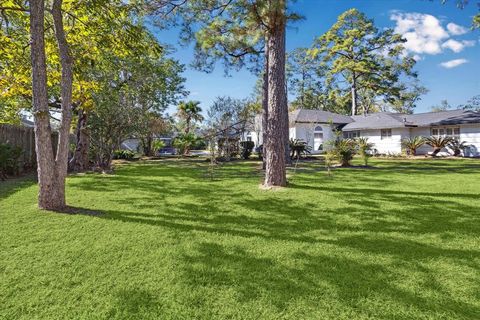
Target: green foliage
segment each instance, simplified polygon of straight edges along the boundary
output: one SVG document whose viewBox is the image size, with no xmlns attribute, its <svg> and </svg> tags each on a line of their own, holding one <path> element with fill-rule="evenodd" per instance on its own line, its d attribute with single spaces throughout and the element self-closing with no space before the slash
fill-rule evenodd
<svg viewBox="0 0 480 320">
<path fill-rule="evenodd" d="M 299 139 L 290 139 L 289 142 L 289 147 L 291 151 L 290 157 L 293 159 L 295 158 L 298 159 L 302 157 L 302 156 L 306 156 L 311 153 L 312 147 L 307 144 L 308 143 L 303 140 Z"/>
<path fill-rule="evenodd" d="M 197 142 L 198 138 L 194 133 L 188 132 L 190 133 L 183 133 L 178 135 L 173 141 L 173 146 L 178 149 L 178 153 L 182 155 L 188 155 L 190 150 L 193 145 Z"/>
<path fill-rule="evenodd" d="M 406 138 L 402 140 L 402 147 L 406 149 L 407 155 L 411 155 L 414 156 L 416 155 L 416 151 L 426 143 L 425 138 L 420 136 L 414 136 L 416 137 Z"/>
<path fill-rule="evenodd" d="M 403 55 L 404 49 L 403 44 L 405 40 L 391 29 L 378 30 L 375 26 L 373 20 L 369 19 L 362 13 L 356 9 L 350 9 L 339 16 L 337 22 L 322 36 L 317 39 L 310 53 L 314 58 L 320 57 L 327 68 L 326 79 L 327 87 L 333 86 L 338 91 L 343 91 L 345 95 L 353 91 L 352 101 L 352 114 L 358 114 L 357 100 L 362 88 L 370 95 L 380 97 L 386 101 L 393 101 L 400 96 L 400 92 L 404 89 L 400 82 L 401 76 L 417 76 L 412 70 L 415 63 L 415 59 Z M 364 105 L 364 112 L 368 111 Z M 345 82 L 349 85 L 341 85 Z"/>
<path fill-rule="evenodd" d="M 353 139 L 345 139 L 341 137 L 341 131 L 336 132 L 336 137 L 332 140 L 327 142 L 327 146 L 326 151 L 328 159 L 334 159 L 339 162 L 342 167 L 347 167 L 351 165 L 351 162 L 354 156 L 357 152 L 357 142 Z"/>
<path fill-rule="evenodd" d="M 245 160 L 249 159 L 252 153 L 254 146 L 255 148 L 255 143 L 252 141 L 241 141 L 240 144 L 241 150 L 240 152 L 242 159 L 246 159 Z"/>
<path fill-rule="evenodd" d="M 135 156 L 135 153 L 129 150 L 115 150 L 113 153 L 113 157 L 114 159 L 129 160 L 133 160 Z"/>
<path fill-rule="evenodd" d="M 467 147 L 466 143 L 465 141 L 461 141 L 457 138 L 453 138 L 448 142 L 447 147 L 450 148 L 453 152 L 453 156 L 457 156 L 456 157 L 460 156 L 462 151 L 464 151 Z"/>
<path fill-rule="evenodd" d="M 374 145 L 373 143 L 368 142 L 368 138 L 364 137 L 361 137 L 356 139 L 357 146 L 358 150 L 358 154 L 362 157 L 365 166 L 368 166 L 368 162 L 370 157 L 372 156 L 372 152 Z"/>
<path fill-rule="evenodd" d="M 22 147 L 13 146 L 7 143 L 0 143 L 0 179 L 5 179 L 9 175 L 14 175 L 18 174 L 19 168 L 19 160 L 23 153 Z"/>
<path fill-rule="evenodd" d="M 436 156 L 442 149 L 447 147 L 449 143 L 453 140 L 453 138 L 446 136 L 432 136 L 425 138 L 425 143 L 433 148 L 432 156 Z"/>
<path fill-rule="evenodd" d="M 152 144 L 152 147 L 154 154 L 157 154 L 161 149 L 165 147 L 165 142 L 157 139 L 158 140 L 154 140 Z"/>
</svg>

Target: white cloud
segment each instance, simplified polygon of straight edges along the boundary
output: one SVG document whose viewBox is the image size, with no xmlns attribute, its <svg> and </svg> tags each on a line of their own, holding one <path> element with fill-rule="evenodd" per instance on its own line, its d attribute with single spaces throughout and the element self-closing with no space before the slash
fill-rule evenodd
<svg viewBox="0 0 480 320">
<path fill-rule="evenodd" d="M 409 51 L 418 54 L 437 54 L 442 53 L 441 42 L 449 37 L 448 33 L 442 26 L 439 19 L 429 14 L 411 13 L 395 13 L 391 15 L 391 20 L 396 21 L 395 32 L 403 35 L 407 41 L 404 46 Z"/>
<path fill-rule="evenodd" d="M 451 35 L 462 35 L 467 33 L 468 31 L 468 29 L 462 26 L 458 25 L 454 23 L 448 23 L 447 25 L 447 29 Z"/>
<path fill-rule="evenodd" d="M 446 27 L 442 26 L 442 22 L 437 18 L 429 14 L 415 13 L 406 13 L 396 11 L 391 14 L 390 19 L 396 22 L 394 31 L 400 34 L 407 40 L 404 45 L 407 52 L 412 54 L 418 58 L 423 54 L 434 55 L 442 53 L 445 49 L 449 49 L 456 53 L 461 52 L 465 47 L 474 46 L 476 42 L 467 40 L 459 41 L 451 38 L 451 35 L 462 35 L 469 31 L 461 26 L 454 23 L 448 23 Z"/>
<path fill-rule="evenodd" d="M 468 63 L 468 60 L 464 59 L 456 59 L 448 61 L 440 63 L 441 66 L 448 69 L 457 67 L 463 64 Z"/>
<path fill-rule="evenodd" d="M 462 41 L 458 41 L 453 39 L 450 39 L 448 40 L 442 44 L 442 48 L 446 48 L 451 50 L 456 53 L 462 52 L 465 47 L 470 47 L 475 45 L 475 41 L 471 41 L 466 40 Z"/>
</svg>

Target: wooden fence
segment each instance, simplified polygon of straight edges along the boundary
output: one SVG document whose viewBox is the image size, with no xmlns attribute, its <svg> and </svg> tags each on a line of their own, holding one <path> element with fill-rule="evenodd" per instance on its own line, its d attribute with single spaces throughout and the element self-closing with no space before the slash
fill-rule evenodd
<svg viewBox="0 0 480 320">
<path fill-rule="evenodd" d="M 5 124 L 0 124 L 0 143 L 7 143 L 11 145 L 21 147 L 23 152 L 21 157 L 19 165 L 20 170 L 34 168 L 36 164 L 35 139 L 34 129 L 30 127 L 17 126 Z M 58 141 L 58 133 L 53 131 L 52 136 L 52 142 L 55 155 Z"/>
<path fill-rule="evenodd" d="M 5 124 L 0 124 L 0 143 L 7 143 L 22 148 L 23 154 L 20 160 L 19 166 L 21 169 L 34 166 L 36 162 L 35 147 L 35 142 L 34 129 L 29 127 L 16 126 Z"/>
</svg>

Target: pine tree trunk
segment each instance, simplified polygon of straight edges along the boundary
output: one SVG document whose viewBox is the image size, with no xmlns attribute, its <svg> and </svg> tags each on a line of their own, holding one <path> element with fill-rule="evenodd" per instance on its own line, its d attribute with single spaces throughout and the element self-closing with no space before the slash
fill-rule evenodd
<svg viewBox="0 0 480 320">
<path fill-rule="evenodd" d="M 262 150 L 263 155 L 262 162 L 264 171 L 266 168 L 266 145 L 265 143 L 267 135 L 268 109 L 268 70 L 269 66 L 268 61 L 268 37 L 266 37 L 265 42 L 265 54 L 264 69 L 262 89 L 262 136 L 263 152 Z"/>
<path fill-rule="evenodd" d="M 351 107 L 352 116 L 356 115 L 357 113 L 357 94 L 355 72 L 353 75 L 353 80 L 351 90 L 352 108 Z"/>
<path fill-rule="evenodd" d="M 70 161 L 70 170 L 76 172 L 80 172 L 85 171 L 89 169 L 89 143 L 90 138 L 89 131 L 87 126 L 88 122 L 88 113 L 80 108 L 78 112 L 78 118 L 76 134 L 76 147 L 73 158 Z"/>
<path fill-rule="evenodd" d="M 285 113 L 288 113 L 285 85 L 285 29 L 286 25 L 285 16 L 285 0 L 281 0 L 272 4 L 275 8 L 270 21 L 274 22 L 269 31 L 268 42 L 269 71 L 268 69 L 268 106 L 267 129 L 267 138 L 265 142 L 266 152 L 265 158 L 266 160 L 265 187 L 280 186 L 286 186 L 285 146 L 285 129 L 287 126 Z"/>
<path fill-rule="evenodd" d="M 35 139 L 37 162 L 37 170 L 39 187 L 38 202 L 38 207 L 42 209 L 54 209 L 55 205 L 54 201 L 56 195 L 55 176 L 55 166 L 51 134 L 49 110 L 48 109 L 47 78 L 45 48 L 44 35 L 44 0 L 30 0 L 30 23 L 31 45 L 32 79 L 32 88 L 35 131 Z"/>
</svg>

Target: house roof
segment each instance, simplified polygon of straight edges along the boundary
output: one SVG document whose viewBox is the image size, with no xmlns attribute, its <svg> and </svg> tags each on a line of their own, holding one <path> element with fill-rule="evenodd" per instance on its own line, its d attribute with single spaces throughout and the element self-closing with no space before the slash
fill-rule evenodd
<svg viewBox="0 0 480 320">
<path fill-rule="evenodd" d="M 321 110 L 298 109 L 289 113 L 289 119 L 291 124 L 298 123 L 324 123 L 345 124 L 349 123 L 353 121 L 351 117 L 330 112 Z"/>
<path fill-rule="evenodd" d="M 398 128 L 419 127 L 428 126 L 453 125 L 475 123 L 480 123 L 480 112 L 476 111 L 462 110 L 449 110 L 451 111 L 434 112 L 414 114 L 402 114 L 385 112 L 370 114 L 366 116 L 352 116 L 353 122 L 346 125 L 343 129 L 345 131 L 375 129 Z"/>
<path fill-rule="evenodd" d="M 454 110 L 438 112 L 421 113 L 417 114 L 405 115 L 408 121 L 412 121 L 415 125 L 420 126 L 452 125 L 461 124 L 480 123 L 480 112 L 460 109 L 458 110 Z"/>
<path fill-rule="evenodd" d="M 355 130 L 376 129 L 392 128 L 409 127 L 416 126 L 411 122 L 405 118 L 405 115 L 386 112 L 379 113 L 369 114 L 365 116 L 361 115 L 353 116 L 351 117 L 354 121 L 346 125 L 342 130 L 347 131 Z"/>
</svg>

